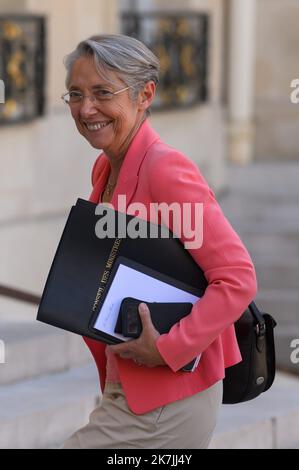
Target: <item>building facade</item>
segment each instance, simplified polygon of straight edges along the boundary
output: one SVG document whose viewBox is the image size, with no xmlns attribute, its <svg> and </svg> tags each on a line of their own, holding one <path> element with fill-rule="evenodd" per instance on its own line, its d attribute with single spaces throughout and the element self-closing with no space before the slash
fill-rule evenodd
<svg viewBox="0 0 299 470">
<path fill-rule="evenodd" d="M 152 125 L 168 143 L 180 149 L 196 162 L 216 192 L 225 186 L 226 134 L 226 120 L 222 104 L 223 9 L 223 2 L 219 0 L 188 0 L 182 13 L 181 3 L 173 1 L 153 2 L 137 2 L 127 5 L 123 2 L 99 0 L 66 0 L 62 2 L 55 0 L 11 0 L 1 2 L 0 15 L 5 19 L 7 15 L 37 15 L 44 18 L 45 23 L 43 40 L 45 45 L 44 76 L 44 101 L 42 114 L 23 122 L 1 123 L 0 131 L 1 147 L 0 200 L 0 221 L 1 225 L 0 246 L 1 256 L 0 283 L 40 294 L 69 208 L 78 197 L 87 198 L 91 187 L 90 174 L 93 163 L 99 152 L 91 148 L 78 134 L 66 107 L 60 98 L 65 89 L 65 72 L 62 58 L 75 47 L 79 41 L 94 34 L 123 32 L 123 14 L 160 10 L 162 3 L 164 12 L 181 14 L 190 13 L 207 15 L 209 22 L 207 69 L 208 77 L 208 98 L 203 102 L 184 107 L 163 108 L 152 112 Z M 11 105 L 6 108 L 8 113 L 15 108 Z M 16 31 L 11 26 L 5 30 Z"/>
<path fill-rule="evenodd" d="M 226 168 L 228 160 L 245 164 L 253 159 L 286 158 L 298 158 L 297 129 L 299 105 L 290 104 L 290 81 L 296 77 L 295 53 L 298 35 L 295 18 L 298 11 L 296 0 L 285 0 L 289 7 L 282 10 L 280 0 L 186 0 L 182 10 L 182 2 L 177 0 L 65 0 L 2 0 L 0 4 L 0 29 L 2 24 L 2 57 L 3 64 L 3 44 L 18 37 L 19 32 L 12 15 L 43 18 L 43 27 L 36 43 L 44 48 L 37 63 L 44 66 L 35 85 L 35 93 L 38 97 L 36 117 L 11 123 L 0 121 L 1 161 L 0 184 L 0 283 L 40 294 L 69 209 L 78 197 L 87 198 L 91 189 L 90 174 L 93 163 L 99 152 L 91 148 L 78 134 L 67 108 L 60 98 L 65 89 L 65 71 L 62 58 L 77 46 L 77 42 L 94 34 L 121 32 L 141 34 L 159 49 L 166 69 L 170 55 L 167 43 L 183 52 L 178 74 L 165 72 L 163 78 L 164 83 L 159 96 L 160 104 L 152 113 L 151 122 L 163 139 L 189 156 L 196 163 L 211 186 L 218 193 L 228 187 Z M 8 72 L 22 91 L 21 59 L 16 51 Z M 6 117 L 17 113 L 16 101 L 0 105 Z M 199 46 L 203 59 L 199 73 L 190 57 Z M 28 53 L 24 63 L 27 67 L 33 56 Z M 189 95 L 193 85 L 196 92 L 194 96 Z M 169 34 L 170 24 L 177 24 Z"/>
</svg>

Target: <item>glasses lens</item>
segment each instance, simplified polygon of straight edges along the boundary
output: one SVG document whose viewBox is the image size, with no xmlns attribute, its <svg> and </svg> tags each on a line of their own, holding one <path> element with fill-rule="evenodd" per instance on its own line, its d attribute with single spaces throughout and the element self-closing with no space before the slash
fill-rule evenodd
<svg viewBox="0 0 299 470">
<path fill-rule="evenodd" d="M 113 97 L 113 93 L 111 91 L 104 89 L 98 89 L 93 92 L 94 99 L 98 101 L 104 101 L 109 100 Z"/>
<path fill-rule="evenodd" d="M 79 92 L 75 91 L 71 91 L 66 95 L 69 103 L 76 103 L 80 102 L 82 98 L 82 94 Z"/>
<path fill-rule="evenodd" d="M 124 89 L 121 90 L 114 93 L 106 89 L 96 89 L 89 98 L 90 99 L 100 102 L 103 101 L 107 101 L 112 99 L 114 95 L 124 91 Z M 62 96 L 63 100 L 68 104 L 80 103 L 83 99 L 83 96 L 81 92 L 77 91 L 71 91 Z M 128 88 L 127 86 L 126 89 Z"/>
</svg>

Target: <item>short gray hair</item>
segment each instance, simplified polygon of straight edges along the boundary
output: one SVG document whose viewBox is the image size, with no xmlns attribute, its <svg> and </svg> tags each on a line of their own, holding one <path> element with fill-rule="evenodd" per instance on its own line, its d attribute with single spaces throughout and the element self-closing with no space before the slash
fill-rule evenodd
<svg viewBox="0 0 299 470">
<path fill-rule="evenodd" d="M 158 85 L 160 65 L 158 58 L 150 49 L 137 39 L 128 36 L 116 34 L 112 35 L 103 35 L 93 36 L 86 40 L 79 43 L 75 50 L 69 54 L 64 59 L 64 63 L 67 70 L 66 83 L 66 87 L 69 88 L 71 71 L 76 60 L 83 56 L 94 58 L 96 67 L 100 74 L 107 77 L 107 71 L 112 71 L 117 73 L 126 86 L 131 86 L 130 94 L 131 99 L 135 100 L 139 91 L 148 81 L 154 81 Z M 150 110 L 146 109 L 146 115 L 150 115 Z"/>
</svg>

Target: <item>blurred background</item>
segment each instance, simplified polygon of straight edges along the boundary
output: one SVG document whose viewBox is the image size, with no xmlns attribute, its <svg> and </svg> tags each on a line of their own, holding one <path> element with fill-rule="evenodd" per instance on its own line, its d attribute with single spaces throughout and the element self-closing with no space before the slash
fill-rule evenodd
<svg viewBox="0 0 299 470">
<path fill-rule="evenodd" d="M 299 4 L 297 0 L 184 0 L 155 0 L 0 0 L 0 77 L 5 85 L 5 99 L 0 108 L 0 448 L 49 448 L 59 446 L 67 436 L 87 421 L 89 413 L 97 401 L 97 374 L 81 338 L 37 323 L 35 319 L 39 300 L 70 207 L 80 197 L 87 199 L 91 190 L 90 172 L 98 152 L 78 135 L 67 108 L 60 98 L 65 89 L 64 56 L 75 48 L 78 42 L 94 34 L 121 32 L 142 40 L 157 54 L 161 62 L 161 80 L 151 117 L 152 125 L 166 142 L 182 151 L 194 160 L 214 191 L 227 217 L 246 245 L 256 266 L 259 288 L 256 300 L 259 308 L 272 314 L 278 323 L 276 330 L 277 363 L 280 373 L 271 391 L 249 404 L 226 407 L 212 446 L 228 448 L 287 447 L 299 445 L 299 363 L 290 357 L 295 344 L 299 345 L 299 104 L 291 100 L 292 82 L 299 78 Z"/>
</svg>

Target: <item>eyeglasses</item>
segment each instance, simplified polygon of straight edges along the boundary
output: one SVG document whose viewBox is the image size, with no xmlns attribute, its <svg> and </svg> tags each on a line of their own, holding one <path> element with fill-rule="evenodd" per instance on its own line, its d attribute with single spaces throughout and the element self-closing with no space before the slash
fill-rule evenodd
<svg viewBox="0 0 299 470">
<path fill-rule="evenodd" d="M 122 89 L 115 92 L 112 92 L 108 90 L 101 88 L 95 90 L 89 95 L 84 95 L 79 91 L 74 90 L 66 93 L 61 96 L 62 100 L 67 104 L 72 105 L 81 103 L 85 97 L 89 97 L 92 101 L 97 102 L 102 102 L 111 100 L 114 96 L 138 85 L 139 84 L 128 86 Z"/>
</svg>

